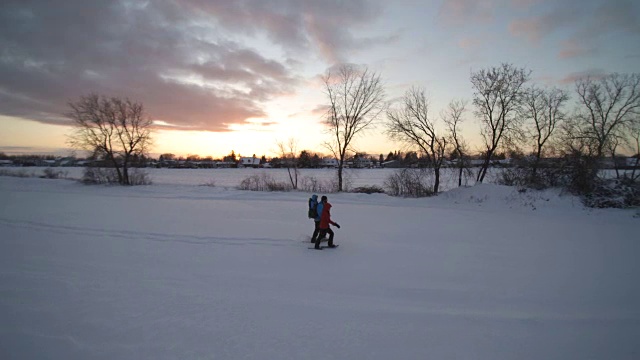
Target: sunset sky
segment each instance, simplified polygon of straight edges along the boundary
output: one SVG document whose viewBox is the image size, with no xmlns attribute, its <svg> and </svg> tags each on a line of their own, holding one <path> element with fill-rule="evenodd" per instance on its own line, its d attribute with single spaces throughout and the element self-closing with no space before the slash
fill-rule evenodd
<svg viewBox="0 0 640 360">
<path fill-rule="evenodd" d="M 412 84 L 427 89 L 435 118 L 451 99 L 472 99 L 470 72 L 505 62 L 531 69 L 534 83 L 566 87 L 572 93 L 575 79 L 588 74 L 640 72 L 640 2 L 629 0 L 446 0 L 442 1 L 312 0 L 50 0 L 3 0 L 0 4 L 0 153 L 68 153 L 65 135 L 69 133 L 66 104 L 90 93 L 129 98 L 144 104 L 147 114 L 157 122 L 152 153 L 196 154 L 219 157 L 233 150 L 240 155 L 275 156 L 277 141 L 298 140 L 298 148 L 327 153 L 321 144 L 329 138 L 322 126 L 322 107 L 326 102 L 320 77 L 329 67 L 339 63 L 364 64 L 383 77 L 388 100 L 398 99 Z M 358 150 L 376 155 L 403 148 L 388 140 L 381 125 L 356 141 Z M 472 144 L 477 144 L 477 125 L 472 111 L 467 112 L 463 131 Z"/>
</svg>

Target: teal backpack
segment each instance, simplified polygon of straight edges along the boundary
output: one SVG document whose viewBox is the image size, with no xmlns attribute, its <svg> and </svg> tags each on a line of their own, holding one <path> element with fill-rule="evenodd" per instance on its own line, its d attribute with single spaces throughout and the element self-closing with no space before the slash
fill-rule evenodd
<svg viewBox="0 0 640 360">
<path fill-rule="evenodd" d="M 311 219 L 315 219 L 317 216 L 317 208 L 318 202 L 312 198 L 309 198 L 308 205 L 308 217 Z"/>
</svg>

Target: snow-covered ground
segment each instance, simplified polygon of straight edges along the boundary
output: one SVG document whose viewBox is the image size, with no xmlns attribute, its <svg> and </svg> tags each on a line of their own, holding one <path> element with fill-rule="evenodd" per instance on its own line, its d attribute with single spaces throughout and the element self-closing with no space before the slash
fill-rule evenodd
<svg viewBox="0 0 640 360">
<path fill-rule="evenodd" d="M 313 223 L 306 218 L 307 193 L 257 193 L 222 187 L 160 184 L 137 187 L 85 186 L 70 180 L 0 177 L 0 359 L 640 359 L 640 221 L 637 210 L 587 210 L 574 198 L 553 191 L 519 193 L 514 188 L 492 185 L 455 189 L 429 199 L 401 199 L 379 194 L 329 194 L 333 218 L 343 227 L 335 230 L 339 249 L 308 250 Z"/>
</svg>

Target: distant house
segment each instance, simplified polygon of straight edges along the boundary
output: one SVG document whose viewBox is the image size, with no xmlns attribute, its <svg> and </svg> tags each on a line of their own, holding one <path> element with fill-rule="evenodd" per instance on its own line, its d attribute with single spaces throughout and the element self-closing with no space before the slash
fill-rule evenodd
<svg viewBox="0 0 640 360">
<path fill-rule="evenodd" d="M 369 168 L 373 167 L 373 163 L 370 157 L 359 157 L 355 159 L 353 163 L 353 167 L 358 168 Z"/>
<path fill-rule="evenodd" d="M 74 157 L 67 157 L 59 159 L 59 166 L 75 166 L 76 160 Z"/>
<path fill-rule="evenodd" d="M 13 165 L 13 161 L 11 160 L 0 160 L 0 166 L 11 166 Z"/>
<path fill-rule="evenodd" d="M 252 167 L 256 168 L 260 166 L 261 159 L 256 157 L 241 157 L 238 164 L 238 167 Z"/>
<path fill-rule="evenodd" d="M 55 160 L 47 160 L 41 159 L 37 159 L 35 160 L 35 164 L 36 166 L 45 167 L 51 167 L 56 166 L 58 165 Z"/>
<path fill-rule="evenodd" d="M 339 164 L 338 165 L 338 160 L 334 158 L 332 158 L 326 157 L 328 158 L 323 158 L 320 163 L 321 168 L 322 167 L 326 167 L 337 168 Z"/>
</svg>

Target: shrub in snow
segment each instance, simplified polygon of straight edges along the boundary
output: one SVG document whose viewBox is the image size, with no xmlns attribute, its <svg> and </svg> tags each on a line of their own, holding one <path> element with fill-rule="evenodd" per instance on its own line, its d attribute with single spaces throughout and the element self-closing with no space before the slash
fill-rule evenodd
<svg viewBox="0 0 640 360">
<path fill-rule="evenodd" d="M 30 173 L 23 169 L 21 169 L 17 171 L 6 170 L 2 169 L 4 170 L 0 170 L 0 176 L 6 176 L 24 178 L 31 177 L 36 176 L 32 173 Z"/>
<path fill-rule="evenodd" d="M 115 168 L 91 167 L 86 167 L 84 170 L 83 176 L 81 180 L 84 184 L 120 184 L 119 177 Z M 129 185 L 147 185 L 151 184 L 148 174 L 143 169 L 134 168 L 129 170 Z"/>
<path fill-rule="evenodd" d="M 364 193 L 368 194 L 377 193 L 385 193 L 384 189 L 378 186 L 363 186 L 361 187 L 357 187 L 350 191 L 350 192 L 357 193 Z"/>
<path fill-rule="evenodd" d="M 65 178 L 69 172 L 60 170 L 56 170 L 52 168 L 47 168 L 43 170 L 44 175 L 40 178 L 54 179 Z"/>
<path fill-rule="evenodd" d="M 525 158 L 519 160 L 514 163 L 514 167 L 504 169 L 495 181 L 500 185 L 513 186 L 517 186 L 539 190 L 556 187 L 566 187 L 573 175 L 575 167 L 569 166 L 564 162 L 558 161 L 555 162 L 545 161 L 544 166 L 538 165 L 534 174 L 534 159 Z"/>
<path fill-rule="evenodd" d="M 242 180 L 238 186 L 238 190 L 265 191 L 287 191 L 291 190 L 291 185 L 283 182 L 278 182 L 269 175 L 265 173 L 258 174 L 252 175 Z"/>
<path fill-rule="evenodd" d="M 613 179 L 599 180 L 591 192 L 584 195 L 583 198 L 586 206 L 598 208 L 624 208 L 640 206 L 640 183 L 636 181 L 635 182 L 628 178 L 623 178 L 619 179 Z"/>
<path fill-rule="evenodd" d="M 117 183 L 117 174 L 115 173 L 115 169 L 111 168 L 87 167 L 84 169 L 83 176 L 81 182 L 85 184 L 106 184 Z"/>
<path fill-rule="evenodd" d="M 299 186 L 299 190 L 306 192 L 317 193 L 317 192 L 326 193 L 332 193 L 337 192 L 338 186 L 337 178 L 333 178 L 329 179 L 323 181 L 311 176 L 312 177 L 303 177 L 300 182 Z"/>
<path fill-rule="evenodd" d="M 385 180 L 384 185 L 387 193 L 393 196 L 414 197 L 425 197 L 434 195 L 433 188 L 433 182 L 431 178 L 432 173 L 421 167 L 420 169 L 402 169 L 397 171 L 391 175 Z"/>
<path fill-rule="evenodd" d="M 153 183 L 152 182 L 147 172 L 142 169 L 136 168 L 131 169 L 130 167 L 129 172 L 129 178 L 130 184 L 128 185 L 150 185 Z"/>
</svg>

